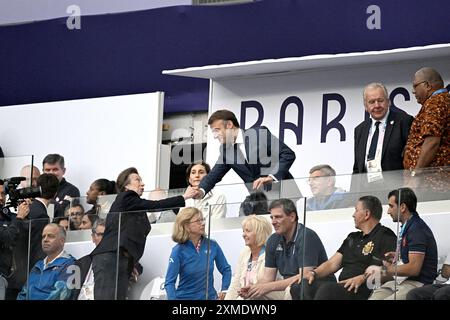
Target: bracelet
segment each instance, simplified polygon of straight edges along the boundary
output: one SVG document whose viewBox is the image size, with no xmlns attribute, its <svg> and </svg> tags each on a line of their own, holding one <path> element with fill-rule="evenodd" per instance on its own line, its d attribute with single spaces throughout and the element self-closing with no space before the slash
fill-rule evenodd
<svg viewBox="0 0 450 320">
<path fill-rule="evenodd" d="M 309 271 L 312 273 L 314 277 L 317 277 L 317 272 L 314 270 Z"/>
</svg>

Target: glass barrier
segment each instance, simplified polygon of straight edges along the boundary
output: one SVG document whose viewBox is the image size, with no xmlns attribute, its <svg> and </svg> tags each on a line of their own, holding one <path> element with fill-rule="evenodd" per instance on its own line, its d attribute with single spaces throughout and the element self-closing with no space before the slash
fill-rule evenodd
<svg viewBox="0 0 450 320">
<path fill-rule="evenodd" d="M 173 202 L 164 200 L 141 212 L 110 213 L 106 215 L 106 224 L 111 233 L 114 229 L 116 262 L 112 264 L 116 280 L 113 287 L 108 288 L 115 298 L 123 299 L 124 282 L 130 288 L 125 294 L 126 299 L 164 299 L 176 297 L 177 290 L 191 281 L 198 281 L 202 286 L 194 299 L 213 299 L 222 292 L 230 299 L 242 299 L 234 288 L 236 284 L 228 277 L 229 271 L 235 275 L 245 273 L 239 280 L 239 286 L 248 287 L 258 280 L 252 268 L 258 269 L 265 263 L 265 259 L 249 261 L 249 254 L 247 250 L 247 261 L 242 260 L 240 252 L 245 249 L 249 250 L 242 224 L 247 219 L 254 219 L 253 214 L 269 223 L 271 233 L 282 233 L 283 223 L 276 217 L 272 221 L 270 206 L 273 201 L 279 201 L 290 187 L 282 180 L 276 190 L 268 190 L 260 194 L 250 193 L 244 184 L 222 185 L 213 189 L 213 196 L 227 190 L 220 202 L 187 200 L 184 207 L 173 207 Z M 301 226 L 298 230 L 302 240 L 295 244 L 281 244 L 280 248 L 286 247 L 284 259 L 296 258 L 298 284 L 300 271 L 308 281 L 300 281 L 299 285 L 287 286 L 276 297 L 282 299 L 312 299 L 323 296 L 306 285 L 311 276 L 311 269 L 316 268 L 318 283 L 328 276 L 336 290 L 336 284 L 332 278 L 351 284 L 348 280 L 356 277 L 366 289 L 358 289 L 358 298 L 367 299 L 369 294 L 372 299 L 372 289 L 379 289 L 387 282 L 397 278 L 399 274 L 389 274 L 382 276 L 385 253 L 395 251 L 401 225 L 393 222 L 388 204 L 390 191 L 398 189 L 407 183 L 412 186 L 418 200 L 418 212 L 429 225 L 436 239 L 438 248 L 437 261 L 442 265 L 450 248 L 444 232 L 448 230 L 450 201 L 449 188 L 445 189 L 446 180 L 441 177 L 449 172 L 442 168 L 434 170 L 424 170 L 420 181 L 412 181 L 410 171 L 387 174 L 389 182 L 376 185 L 370 184 L 366 174 L 358 178 L 349 175 L 337 176 L 333 180 L 328 177 L 315 177 L 292 180 L 304 197 L 296 196 L 290 199 L 297 211 Z M 172 270 L 168 281 L 170 294 L 164 288 L 172 261 L 171 255 L 178 244 L 171 239 L 175 221 L 182 211 L 184 216 L 192 205 L 199 210 L 186 221 L 186 226 L 204 228 L 205 242 L 200 244 L 204 259 L 195 269 L 205 268 L 201 278 L 187 274 L 183 276 Z M 87 244 L 91 247 L 81 257 L 94 249 L 92 230 L 80 230 L 70 227 L 80 215 L 78 205 L 83 204 L 84 213 L 80 221 L 94 219 L 99 215 L 95 204 L 84 196 L 71 201 L 66 223 L 69 227 L 67 244 L 73 248 Z M 369 216 L 367 206 L 359 200 L 367 196 L 376 196 L 382 206 L 381 225 L 390 229 L 394 248 L 386 249 L 391 243 L 386 239 L 382 245 L 376 245 L 378 240 L 362 234 L 359 219 L 363 222 Z M 321 264 L 341 250 L 347 242 L 348 252 L 354 251 L 363 256 L 361 261 L 354 262 L 346 254 L 341 267 L 328 273 L 321 270 Z M 185 189 L 146 191 L 141 198 L 155 201 L 185 193 Z M 142 245 L 137 254 L 132 252 L 133 264 L 125 266 L 129 259 L 123 259 L 124 254 L 120 248 L 125 248 L 128 243 L 136 243 L 140 238 Z M 348 298 L 345 293 L 322 289 L 343 298 Z M 275 277 L 289 278 L 289 268 Z M 357 192 L 351 190 L 355 180 L 362 189 Z M 274 254 L 282 254 L 280 249 L 276 244 Z M 333 183 L 334 187 L 330 189 L 320 188 Z M 123 269 L 130 276 L 125 282 Z M 234 197 L 242 199 L 234 202 L 228 200 Z M 223 216 L 223 209 L 227 219 L 216 219 Z M 108 201 L 110 206 L 116 194 Z M 221 250 L 225 259 L 219 258 Z M 339 283 L 337 291 L 344 285 Z M 135 262 L 140 262 L 142 269 Z M 378 269 L 379 276 L 374 275 Z M 193 244 L 190 249 L 196 250 Z M 351 268 L 356 265 L 356 271 Z"/>
</svg>

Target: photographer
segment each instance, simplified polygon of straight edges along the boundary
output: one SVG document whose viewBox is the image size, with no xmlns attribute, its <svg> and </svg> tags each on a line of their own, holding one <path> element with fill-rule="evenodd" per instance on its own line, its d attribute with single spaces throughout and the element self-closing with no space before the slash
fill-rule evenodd
<svg viewBox="0 0 450 320">
<path fill-rule="evenodd" d="M 37 183 L 41 190 L 42 195 L 33 199 L 29 207 L 28 219 L 19 223 L 20 232 L 15 247 L 15 262 L 16 270 L 11 276 L 7 290 L 7 299 L 15 298 L 27 279 L 28 269 L 32 267 L 36 262 L 45 257 L 41 244 L 42 234 L 43 229 L 49 221 L 49 217 L 47 214 L 47 208 L 50 202 L 54 197 L 58 189 L 59 183 L 58 178 L 51 174 L 42 174 L 38 179 Z"/>
<path fill-rule="evenodd" d="M 13 260 L 13 247 L 15 244 L 19 235 L 19 230 L 20 226 L 17 224 L 22 220 L 28 215 L 30 201 L 25 201 L 18 206 L 17 211 L 17 216 L 12 218 L 3 215 L 3 209 L 5 205 L 5 200 L 6 196 L 4 190 L 4 181 L 0 179 L 0 211 L 2 214 L 2 221 L 0 225 L 0 300 L 4 300 L 8 283 L 8 279 L 12 272 Z"/>
</svg>

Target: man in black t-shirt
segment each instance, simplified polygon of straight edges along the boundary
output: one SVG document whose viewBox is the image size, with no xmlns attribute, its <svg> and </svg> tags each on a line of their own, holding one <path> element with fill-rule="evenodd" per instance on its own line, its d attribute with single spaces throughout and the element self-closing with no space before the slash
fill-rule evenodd
<svg viewBox="0 0 450 320">
<path fill-rule="evenodd" d="M 367 276 L 364 271 L 371 265 L 381 265 L 385 254 L 395 249 L 396 245 L 396 236 L 393 231 L 379 223 L 382 215 L 382 207 L 379 199 L 372 196 L 363 196 L 357 201 L 353 216 L 356 228 L 362 231 L 350 233 L 337 251 L 330 259 L 319 266 L 309 273 L 308 280 L 303 284 L 304 290 L 304 299 L 327 300 L 364 300 L 368 298 L 371 292 L 367 285 Z M 334 273 L 342 268 L 338 283 L 320 281 L 325 277 Z M 299 290 L 291 295 L 295 298 L 300 299 Z"/>
</svg>

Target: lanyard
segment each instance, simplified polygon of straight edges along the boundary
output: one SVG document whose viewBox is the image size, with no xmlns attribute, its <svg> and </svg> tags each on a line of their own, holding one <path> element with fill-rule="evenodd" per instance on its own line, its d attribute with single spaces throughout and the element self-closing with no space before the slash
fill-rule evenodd
<svg viewBox="0 0 450 320">
<path fill-rule="evenodd" d="M 438 94 L 447 92 L 448 91 L 444 88 L 437 90 L 434 92 L 433 93 L 431 96 L 437 95 Z"/>
</svg>

